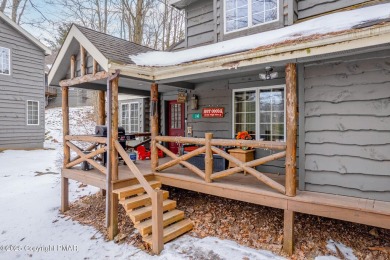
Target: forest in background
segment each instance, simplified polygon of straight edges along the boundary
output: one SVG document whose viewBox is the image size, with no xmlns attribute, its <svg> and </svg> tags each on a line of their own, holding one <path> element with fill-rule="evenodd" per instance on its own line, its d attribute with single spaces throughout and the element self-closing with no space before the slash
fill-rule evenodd
<svg viewBox="0 0 390 260">
<path fill-rule="evenodd" d="M 54 50 L 61 46 L 72 23 L 74 23 L 97 31 L 109 34 L 140 44 L 159 50 L 166 50 L 184 38 L 184 32 L 185 16 L 184 12 L 174 8 L 169 5 L 169 0 L 0 0 L 0 11 L 3 12 L 15 22 L 23 27 L 27 26 L 31 30 L 39 30 L 40 34 L 38 38 Z"/>
</svg>

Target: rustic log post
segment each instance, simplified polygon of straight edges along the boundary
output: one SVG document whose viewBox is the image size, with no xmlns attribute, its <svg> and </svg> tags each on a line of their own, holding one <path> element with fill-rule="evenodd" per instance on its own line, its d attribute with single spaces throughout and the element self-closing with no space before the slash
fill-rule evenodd
<svg viewBox="0 0 390 260">
<path fill-rule="evenodd" d="M 283 245 L 283 249 L 288 255 L 292 255 L 294 250 L 294 222 L 295 212 L 290 210 L 285 209 L 284 212 L 284 226 Z"/>
<path fill-rule="evenodd" d="M 98 92 L 98 116 L 97 125 L 105 125 L 106 118 L 105 113 L 105 91 L 101 90 L 99 91 Z M 105 189 L 101 189 L 101 194 L 103 197 L 106 196 L 106 191 Z M 104 154 L 101 155 L 104 156 Z"/>
<path fill-rule="evenodd" d="M 286 122 L 287 133 L 286 152 L 286 160 L 285 169 L 286 179 L 285 183 L 287 196 L 296 196 L 296 155 L 297 133 L 297 73 L 296 64 L 290 63 L 286 65 L 285 73 L 286 75 Z M 285 208 L 284 213 L 284 250 L 287 254 L 292 255 L 294 248 L 294 212 Z"/>
<path fill-rule="evenodd" d="M 112 111 L 111 122 L 108 122 L 108 124 L 111 124 L 111 137 L 108 141 L 110 142 L 111 152 L 110 156 L 111 162 L 111 181 L 115 181 L 118 180 L 118 153 L 115 147 L 115 141 L 118 140 L 118 117 L 119 119 L 118 112 L 118 87 L 119 77 L 112 80 Z M 110 196 L 110 216 L 109 235 L 109 239 L 114 239 L 118 232 L 118 195 L 111 192 Z"/>
<path fill-rule="evenodd" d="M 211 180 L 211 176 L 213 172 L 213 154 L 211 144 L 211 139 L 213 138 L 213 134 L 211 133 L 206 133 L 205 136 L 205 145 L 206 149 L 205 154 L 205 180 L 208 184 L 209 183 L 213 180 Z"/>
<path fill-rule="evenodd" d="M 65 137 L 70 134 L 69 133 L 69 112 L 68 87 L 62 87 L 62 105 L 63 127 L 63 150 L 64 154 L 63 163 L 63 169 L 65 169 L 67 164 L 70 162 L 70 147 L 66 145 L 66 141 Z M 61 211 L 64 212 L 68 210 L 69 208 L 69 182 L 68 178 L 61 177 Z"/>
<path fill-rule="evenodd" d="M 81 76 L 85 76 L 86 74 L 86 67 L 87 69 L 86 62 L 86 52 L 84 47 L 80 44 L 80 74 Z"/>
<path fill-rule="evenodd" d="M 95 60 L 97 59 L 93 59 L 93 75 L 94 75 L 98 72 L 98 68 L 99 66 L 97 61 Z"/>
<path fill-rule="evenodd" d="M 71 79 L 75 78 L 76 74 L 76 69 L 75 71 L 76 65 L 76 56 L 74 55 L 71 56 L 70 67 L 70 77 Z"/>
<path fill-rule="evenodd" d="M 164 233 L 163 228 L 163 191 L 161 190 L 156 190 L 153 195 L 152 200 L 152 249 L 153 253 L 158 254 L 162 251 L 164 247 L 163 234 Z"/>
<path fill-rule="evenodd" d="M 154 173 L 158 164 L 158 151 L 156 145 L 156 136 L 158 136 L 159 129 L 158 122 L 158 84 L 154 83 L 151 86 L 151 112 L 150 116 L 151 128 L 151 168 Z"/>
<path fill-rule="evenodd" d="M 111 138 L 112 146 L 113 147 L 116 140 L 118 140 L 118 128 L 119 124 L 118 122 L 119 118 L 118 105 L 118 87 L 119 77 L 116 77 L 112 82 L 112 119 L 111 117 L 112 123 L 112 134 Z M 118 154 L 115 148 L 113 151 L 111 155 L 112 163 L 112 180 L 114 181 L 118 179 Z"/>
<path fill-rule="evenodd" d="M 292 63 L 286 65 L 286 117 L 287 139 L 285 171 L 286 177 L 286 196 L 296 196 L 296 155 L 297 133 L 297 77 L 296 64 Z"/>
<path fill-rule="evenodd" d="M 106 118 L 105 111 L 105 91 L 101 90 L 99 91 L 98 92 L 98 125 L 105 125 Z"/>
</svg>

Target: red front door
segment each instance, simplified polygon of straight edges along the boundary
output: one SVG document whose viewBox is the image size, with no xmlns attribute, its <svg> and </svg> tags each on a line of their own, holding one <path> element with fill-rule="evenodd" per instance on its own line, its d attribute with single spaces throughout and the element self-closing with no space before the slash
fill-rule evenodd
<svg viewBox="0 0 390 260">
<path fill-rule="evenodd" d="M 171 136 L 184 136 L 185 129 L 184 128 L 184 105 L 183 103 L 179 103 L 176 101 L 169 101 L 168 110 L 168 135 Z M 169 145 L 169 150 L 176 154 L 178 154 L 179 150 L 179 148 L 178 144 L 174 142 L 170 142 Z"/>
</svg>

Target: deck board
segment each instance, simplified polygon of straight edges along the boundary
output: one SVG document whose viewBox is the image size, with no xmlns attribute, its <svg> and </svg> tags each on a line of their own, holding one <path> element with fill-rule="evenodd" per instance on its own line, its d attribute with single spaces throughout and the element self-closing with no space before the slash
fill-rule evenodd
<svg viewBox="0 0 390 260">
<path fill-rule="evenodd" d="M 166 185 L 222 197 L 282 209 L 286 209 L 298 212 L 338 219 L 390 229 L 390 202 L 380 201 L 339 195 L 329 194 L 307 191 L 297 191 L 297 196 L 293 197 L 288 197 L 269 187 L 249 174 L 238 173 L 207 183 L 197 175 L 189 170 L 181 166 L 175 166 L 161 172 L 151 173 L 150 160 L 137 161 L 136 165 L 144 175 L 150 178 L 156 178 Z M 67 176 L 77 176 L 88 184 L 100 187 L 105 187 L 105 175 L 93 170 L 86 172 L 79 170 L 73 170 L 64 169 L 63 174 Z M 127 166 L 119 165 L 119 179 L 118 183 L 125 185 L 126 181 L 136 181 L 133 174 L 130 171 Z M 265 174 L 277 182 L 284 185 L 284 175 L 270 174 Z M 167 157 L 159 160 L 161 164 L 169 160 Z M 100 186 L 97 186 L 97 180 Z"/>
</svg>

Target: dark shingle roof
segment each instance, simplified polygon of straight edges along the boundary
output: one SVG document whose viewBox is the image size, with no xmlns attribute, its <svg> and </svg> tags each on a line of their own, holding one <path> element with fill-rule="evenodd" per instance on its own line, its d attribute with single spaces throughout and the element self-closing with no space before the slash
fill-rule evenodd
<svg viewBox="0 0 390 260">
<path fill-rule="evenodd" d="M 126 40 L 103 33 L 87 28 L 77 25 L 76 26 L 88 39 L 108 60 L 126 64 L 135 64 L 128 56 L 151 51 L 155 50 Z"/>
</svg>

